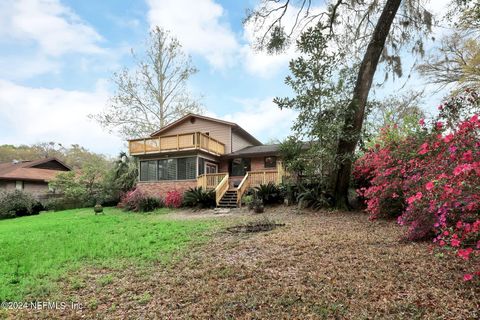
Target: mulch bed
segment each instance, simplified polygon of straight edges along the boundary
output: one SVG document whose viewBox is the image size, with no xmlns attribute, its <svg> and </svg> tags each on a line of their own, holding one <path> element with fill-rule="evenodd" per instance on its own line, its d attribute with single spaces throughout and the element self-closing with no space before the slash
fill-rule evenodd
<svg viewBox="0 0 480 320">
<path fill-rule="evenodd" d="M 140 269 L 134 267 L 123 271 L 91 270 L 85 271 L 86 287 L 76 288 L 67 285 L 63 288 L 62 297 L 87 305 L 81 312 L 63 311 L 42 311 L 35 314 L 22 313 L 10 314 L 23 318 L 131 319 L 146 318 L 171 319 L 480 319 L 480 289 L 477 283 L 469 283 L 461 281 L 463 273 L 473 266 L 432 254 L 428 249 L 429 243 L 401 243 L 402 229 L 392 222 L 372 222 L 362 213 L 327 212 L 298 214 L 271 212 L 270 216 L 276 221 L 287 223 L 289 227 L 246 235 L 228 232 L 219 233 L 207 244 L 194 248 L 185 256 L 169 267 L 157 266 Z M 101 287 L 95 279 L 107 273 L 114 273 L 114 281 Z M 232 221 L 232 225 L 238 225 L 240 221 Z"/>
</svg>

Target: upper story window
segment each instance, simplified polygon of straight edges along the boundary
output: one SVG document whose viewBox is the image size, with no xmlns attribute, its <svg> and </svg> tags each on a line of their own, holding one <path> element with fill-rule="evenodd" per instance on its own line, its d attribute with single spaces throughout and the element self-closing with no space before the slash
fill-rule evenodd
<svg viewBox="0 0 480 320">
<path fill-rule="evenodd" d="M 276 168 L 277 162 L 277 157 L 275 156 L 267 156 L 269 157 L 265 157 L 264 163 L 264 167 L 267 168 Z"/>
</svg>

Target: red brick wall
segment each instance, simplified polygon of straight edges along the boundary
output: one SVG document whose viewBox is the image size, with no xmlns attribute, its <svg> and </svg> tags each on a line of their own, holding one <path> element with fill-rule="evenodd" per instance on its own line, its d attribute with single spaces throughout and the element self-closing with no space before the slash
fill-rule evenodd
<svg viewBox="0 0 480 320">
<path fill-rule="evenodd" d="M 265 168 L 264 164 L 265 164 L 264 157 L 253 157 L 255 158 L 251 158 L 251 171 L 266 171 L 270 170 L 272 171 L 276 171 L 277 169 L 276 167 L 270 168 Z"/>
<path fill-rule="evenodd" d="M 146 193 L 153 196 L 164 198 L 168 191 L 176 190 L 183 194 L 187 189 L 191 188 L 196 187 L 197 183 L 196 180 L 177 180 L 173 181 L 166 181 L 144 182 L 137 182 L 137 188 Z"/>
</svg>

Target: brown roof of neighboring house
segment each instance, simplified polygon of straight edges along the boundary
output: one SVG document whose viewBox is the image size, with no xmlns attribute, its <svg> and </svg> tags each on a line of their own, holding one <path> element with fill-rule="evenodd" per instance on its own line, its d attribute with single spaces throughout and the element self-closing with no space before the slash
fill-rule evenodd
<svg viewBox="0 0 480 320">
<path fill-rule="evenodd" d="M 244 129 L 237 124 L 232 122 L 217 119 L 197 114 L 190 113 L 177 120 L 154 132 L 150 136 L 152 137 L 157 136 L 164 132 L 189 119 L 193 117 L 206 120 L 224 124 L 229 126 L 238 133 L 242 135 L 246 138 L 252 142 L 257 145 L 262 145 L 262 143 Z"/>
<path fill-rule="evenodd" d="M 8 162 L 0 163 L 0 180 L 19 180 L 40 181 L 47 182 L 55 178 L 58 173 L 64 171 L 71 171 L 71 168 L 58 159 L 51 157 L 53 158 L 48 158 L 29 161 Z M 46 163 L 48 162 L 57 162 L 60 166 L 65 168 L 65 170 L 61 170 L 41 168 L 37 168 L 35 167 Z"/>
</svg>

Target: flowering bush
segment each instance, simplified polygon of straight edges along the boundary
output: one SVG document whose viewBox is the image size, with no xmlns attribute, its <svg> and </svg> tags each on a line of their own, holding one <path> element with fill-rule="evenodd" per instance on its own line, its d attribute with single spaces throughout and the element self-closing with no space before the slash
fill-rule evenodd
<svg viewBox="0 0 480 320">
<path fill-rule="evenodd" d="M 354 178 L 360 183 L 359 194 L 366 199 L 367 209 L 372 219 L 388 217 L 397 217 L 399 224 L 408 226 L 406 237 L 411 240 L 431 239 L 441 247 L 448 247 L 460 258 L 464 260 L 480 257 L 480 121 L 477 114 L 458 124 L 456 128 L 446 130 L 443 121 L 434 122 L 431 129 L 427 129 L 423 120 L 421 122 L 422 130 L 401 140 L 390 142 L 369 151 L 355 163 Z M 468 281 L 480 276 L 480 270 L 464 276 L 464 280 Z M 448 104 L 442 106 L 443 113 L 448 114 L 444 109 Z"/>
<path fill-rule="evenodd" d="M 134 189 L 124 194 L 121 198 L 121 200 L 117 206 L 127 211 L 140 212 L 147 212 L 152 211 L 163 206 L 163 201 L 160 199 L 146 195 L 142 191 L 138 189 Z"/>
<path fill-rule="evenodd" d="M 165 199 L 165 204 L 167 207 L 178 208 L 182 205 L 182 194 L 176 190 L 172 190 L 172 191 L 167 192 Z"/>
</svg>

